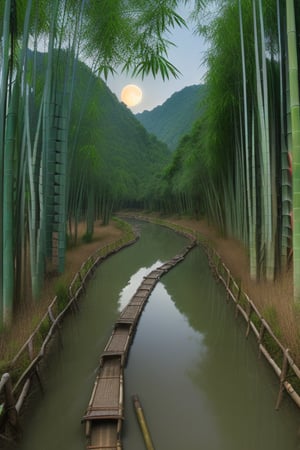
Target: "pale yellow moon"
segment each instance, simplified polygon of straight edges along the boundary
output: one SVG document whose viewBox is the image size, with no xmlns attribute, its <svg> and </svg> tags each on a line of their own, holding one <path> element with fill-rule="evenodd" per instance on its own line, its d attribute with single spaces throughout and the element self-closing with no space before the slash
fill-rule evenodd
<svg viewBox="0 0 300 450">
<path fill-rule="evenodd" d="M 142 90 L 137 86 L 133 84 L 128 84 L 122 89 L 121 94 L 121 99 L 126 105 L 130 107 L 135 106 L 141 102 L 142 98 Z"/>
</svg>

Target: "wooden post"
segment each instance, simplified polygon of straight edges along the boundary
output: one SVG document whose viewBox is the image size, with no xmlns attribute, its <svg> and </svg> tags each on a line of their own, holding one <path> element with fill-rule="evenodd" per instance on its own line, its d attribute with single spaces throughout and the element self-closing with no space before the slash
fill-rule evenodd
<svg viewBox="0 0 300 450">
<path fill-rule="evenodd" d="M 230 294 L 229 296 L 230 287 L 230 283 L 231 277 L 230 272 L 227 268 L 227 275 L 226 290 L 227 292 L 226 297 L 227 303 L 229 300 L 229 298 Z"/>
<path fill-rule="evenodd" d="M 29 340 L 28 343 L 28 351 L 30 360 L 32 361 L 34 356 L 33 341 L 33 335 L 31 335 Z"/>
<path fill-rule="evenodd" d="M 250 330 L 251 323 L 251 319 L 252 307 L 250 302 L 248 302 L 248 312 L 247 317 L 248 315 L 247 324 L 246 337 L 248 338 Z"/>
<path fill-rule="evenodd" d="M 151 438 L 143 412 L 139 399 L 137 395 L 135 395 L 132 397 L 137 416 L 141 430 L 142 431 L 147 450 L 154 450 L 154 447 Z"/>
<path fill-rule="evenodd" d="M 5 373 L 2 377 L 1 381 L 2 381 L 4 385 L 5 403 L 5 410 L 7 411 L 7 415 L 9 424 L 13 426 L 16 430 L 19 426 L 18 418 L 18 414 L 15 405 L 15 401 L 13 393 L 12 384 L 11 379 L 9 373 Z"/>
<path fill-rule="evenodd" d="M 55 320 L 52 309 L 52 308 L 51 304 L 48 308 L 48 314 L 51 321 L 53 324 L 55 321 Z"/>
<path fill-rule="evenodd" d="M 260 330 L 259 339 L 258 338 L 259 346 L 262 342 L 263 337 L 265 330 L 264 321 L 265 320 L 261 319 L 261 326 Z M 261 355 L 261 351 L 259 348 L 259 358 Z"/>
<path fill-rule="evenodd" d="M 85 287 L 84 278 L 83 278 L 81 273 L 79 269 L 78 275 L 77 273 L 81 286 L 82 289 L 85 293 Z"/>
<path fill-rule="evenodd" d="M 218 260 L 217 263 L 215 267 L 216 267 L 216 273 L 218 276 L 219 278 L 220 269 L 219 269 L 221 262 L 220 258 L 218 256 Z"/>
<path fill-rule="evenodd" d="M 280 377 L 280 384 L 279 391 L 278 395 L 275 409 L 278 410 L 280 406 L 281 400 L 282 402 L 282 397 L 284 389 L 284 383 L 286 378 L 288 367 L 288 362 L 287 353 L 289 352 L 289 348 L 284 351 L 283 358 L 282 367 Z"/>
<path fill-rule="evenodd" d="M 39 372 L 38 366 L 36 364 L 35 366 L 35 370 L 34 372 L 38 382 L 40 389 L 43 395 L 44 391 L 44 390 L 43 386 Z"/>
<path fill-rule="evenodd" d="M 235 311 L 235 318 L 239 317 L 238 316 L 239 310 L 238 306 L 240 299 L 241 292 L 241 288 L 242 287 L 238 286 L 238 293 L 235 300 L 236 304 Z"/>
</svg>

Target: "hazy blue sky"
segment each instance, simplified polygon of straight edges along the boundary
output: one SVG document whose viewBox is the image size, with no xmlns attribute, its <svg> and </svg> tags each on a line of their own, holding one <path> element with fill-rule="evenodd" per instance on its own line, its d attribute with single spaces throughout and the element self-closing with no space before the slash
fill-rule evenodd
<svg viewBox="0 0 300 450">
<path fill-rule="evenodd" d="M 160 76 L 154 79 L 151 75 L 143 80 L 124 75 L 109 77 L 107 84 L 113 93 L 120 99 L 121 90 L 127 84 L 136 84 L 143 90 L 143 98 L 141 103 L 134 107 L 130 108 L 133 113 L 141 112 L 145 110 L 150 110 L 166 101 L 174 92 L 179 91 L 185 87 L 190 85 L 203 83 L 205 74 L 205 67 L 203 63 L 204 54 L 207 48 L 206 44 L 202 38 L 194 34 L 193 29 L 194 25 L 189 23 L 189 29 L 183 28 L 176 28 L 169 39 L 176 44 L 176 47 L 170 47 L 169 52 L 169 60 L 180 70 L 181 74 L 178 79 L 170 78 L 169 80 L 163 81 Z M 188 11 L 181 9 L 178 11 L 187 21 Z"/>
</svg>

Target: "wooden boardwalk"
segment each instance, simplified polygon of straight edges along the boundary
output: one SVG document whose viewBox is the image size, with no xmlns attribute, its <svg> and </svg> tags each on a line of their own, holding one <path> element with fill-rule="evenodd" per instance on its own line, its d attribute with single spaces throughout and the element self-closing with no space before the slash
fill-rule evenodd
<svg viewBox="0 0 300 450">
<path fill-rule="evenodd" d="M 182 261 L 188 252 L 196 245 L 196 241 L 192 241 L 190 245 L 185 248 L 183 252 L 152 271 L 145 277 L 137 290 L 127 305 L 122 311 L 114 327 L 111 335 L 105 347 L 100 359 L 100 363 L 98 373 L 90 400 L 85 414 L 82 420 L 85 424 L 85 430 L 88 442 L 87 449 L 108 450 L 121 450 L 121 433 L 123 417 L 123 379 L 124 367 L 126 363 L 129 349 L 139 319 L 145 305 L 153 289 L 161 277 L 177 264 Z"/>
</svg>

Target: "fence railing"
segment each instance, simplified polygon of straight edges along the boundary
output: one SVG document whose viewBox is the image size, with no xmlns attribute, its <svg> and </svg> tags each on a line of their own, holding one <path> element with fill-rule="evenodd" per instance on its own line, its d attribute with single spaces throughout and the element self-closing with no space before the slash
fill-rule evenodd
<svg viewBox="0 0 300 450">
<path fill-rule="evenodd" d="M 44 358 L 48 344 L 56 331 L 59 330 L 60 323 L 67 312 L 72 308 L 78 309 L 77 301 L 84 291 L 86 282 L 91 276 L 96 268 L 104 259 L 123 248 L 132 244 L 139 238 L 132 230 L 126 232 L 122 238 L 99 249 L 93 254 L 83 263 L 71 282 L 67 292 L 67 297 L 62 306 L 60 297 L 56 295 L 48 307 L 46 312 L 33 332 L 15 356 L 9 363 L 7 372 L 3 374 L 0 380 L 0 425 L 4 423 L 9 423 L 14 429 L 18 429 L 19 423 L 18 416 L 30 387 L 34 375 L 42 388 L 42 384 L 39 374 L 39 363 Z"/>
<path fill-rule="evenodd" d="M 253 302 L 241 288 L 241 287 L 235 280 L 217 252 L 211 246 L 205 246 L 205 250 L 211 266 L 217 277 L 223 284 L 227 293 L 227 298 L 232 300 L 235 305 L 236 317 L 240 312 L 246 323 L 246 337 L 252 331 L 256 337 L 259 353 L 263 355 L 272 368 L 279 379 L 279 390 L 275 409 L 279 408 L 284 390 L 288 393 L 296 404 L 300 407 L 300 370 L 293 359 L 288 348 L 283 345 L 273 331 L 268 323 L 261 314 Z"/>
</svg>

